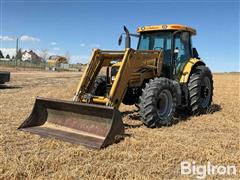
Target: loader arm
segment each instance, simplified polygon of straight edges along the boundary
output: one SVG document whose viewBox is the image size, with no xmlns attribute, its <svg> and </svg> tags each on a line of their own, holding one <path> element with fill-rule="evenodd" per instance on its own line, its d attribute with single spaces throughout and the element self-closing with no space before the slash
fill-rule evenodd
<svg viewBox="0 0 240 180">
<path fill-rule="evenodd" d="M 127 49 L 119 68 L 119 70 L 116 76 L 116 77 L 109 94 L 109 101 L 111 102 L 111 106 L 117 107 L 118 109 L 120 105 L 128 87 L 134 76 L 139 75 L 138 77 L 139 77 L 138 81 L 139 81 L 141 85 L 145 79 L 146 78 L 148 73 L 143 74 L 145 73 L 140 74 L 139 71 L 144 68 L 150 70 L 149 72 L 152 74 L 158 73 L 159 69 L 161 66 L 162 58 L 162 51 L 142 51 L 130 49 Z M 159 67 L 158 69 L 156 65 L 160 66 Z M 150 63 L 148 62 L 152 62 L 152 64 Z"/>
<path fill-rule="evenodd" d="M 108 51 L 94 50 L 89 63 L 81 79 L 77 88 L 76 94 L 73 100 L 87 103 L 100 104 L 115 107 L 117 110 L 120 105 L 127 89 L 131 81 L 134 80 L 134 77 L 138 77 L 137 81 L 141 84 L 150 74 L 151 78 L 153 75 L 160 76 L 160 71 L 161 73 L 163 55 L 162 51 L 136 50 L 135 50 L 129 48 L 124 51 Z M 109 67 L 113 61 L 118 61 L 119 68 L 114 81 L 109 92 L 109 93 L 106 97 L 100 96 L 96 97 L 96 96 L 91 97 L 91 100 L 87 99 L 86 101 L 86 96 L 90 94 L 93 83 L 103 67 Z M 145 73 L 140 72 L 142 68 L 143 69 L 148 69 L 149 71 Z"/>
<path fill-rule="evenodd" d="M 115 142 L 124 135 L 124 126 L 122 120 L 121 114 L 118 110 L 127 89 L 132 82 L 143 82 L 145 78 L 148 78 L 154 76 L 159 76 L 161 71 L 162 58 L 161 51 L 142 51 L 130 49 L 126 49 L 126 51 L 102 51 L 98 49 L 94 49 L 89 63 L 78 85 L 76 93 L 73 101 L 69 101 L 59 100 L 37 97 L 32 112 L 28 118 L 20 125 L 19 129 L 25 131 L 31 132 L 46 137 L 52 137 L 93 148 L 103 148 Z M 94 81 L 99 74 L 102 68 L 110 67 L 114 64 L 118 64 L 118 71 L 114 81 L 111 85 L 111 88 L 106 96 L 97 96 L 91 95 Z M 143 68 L 145 72 L 141 72 Z"/>
<path fill-rule="evenodd" d="M 79 101 L 79 97 L 83 94 L 80 94 L 84 92 L 88 92 L 88 91 L 93 81 L 96 79 L 93 78 L 96 78 L 96 73 L 98 73 L 101 67 L 102 61 L 98 57 L 100 50 L 98 49 L 94 49 L 92 55 L 90 59 L 91 59 L 90 63 L 88 64 L 86 68 L 78 85 L 76 93 L 73 100 L 75 101 Z M 90 80 L 94 80 L 92 81 Z"/>
</svg>

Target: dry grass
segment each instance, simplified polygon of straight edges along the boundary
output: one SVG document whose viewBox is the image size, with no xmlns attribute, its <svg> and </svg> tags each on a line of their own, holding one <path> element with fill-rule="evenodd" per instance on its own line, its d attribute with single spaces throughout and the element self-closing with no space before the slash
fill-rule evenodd
<svg viewBox="0 0 240 180">
<path fill-rule="evenodd" d="M 187 176 L 180 176 L 180 162 L 183 160 L 196 161 L 196 164 L 205 164 L 209 161 L 213 164 L 237 165 L 238 171 L 240 163 L 239 157 L 240 153 L 239 148 L 239 107 L 240 103 L 239 94 L 239 74 L 220 74 L 214 75 L 214 94 L 213 105 L 209 114 L 196 117 L 185 117 L 180 119 L 174 126 L 157 129 L 149 129 L 143 126 L 139 119 L 134 107 L 122 105 L 120 109 L 123 113 L 124 121 L 127 125 L 126 132 L 129 136 L 119 143 L 102 150 L 92 150 L 79 146 L 53 139 L 45 139 L 33 134 L 23 132 L 15 130 L 29 114 L 31 110 L 36 96 L 51 97 L 70 100 L 73 96 L 80 74 L 78 73 L 55 73 L 33 72 L 13 72 L 10 85 L 15 87 L 13 88 L 0 89 L 0 179 L 41 179 L 45 178 L 64 179 L 156 179 L 183 179 Z M 228 178 L 235 179 L 239 179 L 239 171 L 237 176 Z M 216 178 L 216 176 L 209 176 L 209 178 Z"/>
</svg>

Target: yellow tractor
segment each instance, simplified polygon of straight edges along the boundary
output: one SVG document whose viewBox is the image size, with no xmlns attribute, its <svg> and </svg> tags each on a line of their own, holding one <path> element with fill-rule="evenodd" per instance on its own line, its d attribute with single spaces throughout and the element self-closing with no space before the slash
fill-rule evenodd
<svg viewBox="0 0 240 180">
<path fill-rule="evenodd" d="M 84 145 L 88 147 L 97 148 L 105 147 L 119 140 L 119 138 L 124 137 L 124 126 L 122 120 L 121 114 L 118 110 L 121 103 L 129 105 L 136 105 L 139 109 L 139 113 L 141 120 L 146 126 L 151 128 L 171 125 L 173 117 L 177 109 L 183 111 L 193 114 L 205 113 L 210 105 L 212 100 L 213 90 L 213 83 L 211 71 L 199 57 L 196 48 L 193 48 L 191 38 L 197 33 L 194 29 L 183 25 L 176 24 L 162 25 L 140 27 L 137 30 L 138 34 L 129 33 L 128 29 L 124 26 L 124 32 L 119 39 L 119 45 L 122 40 L 122 35 L 125 35 L 125 51 L 114 51 L 94 49 L 89 62 L 77 88 L 73 101 L 68 101 L 49 99 L 37 97 L 32 113 L 22 124 L 19 129 L 32 132 L 40 135 L 53 137 L 70 142 Z M 136 51 L 131 48 L 131 37 L 135 37 L 139 39 Z M 104 75 L 100 75 L 104 71 Z"/>
</svg>

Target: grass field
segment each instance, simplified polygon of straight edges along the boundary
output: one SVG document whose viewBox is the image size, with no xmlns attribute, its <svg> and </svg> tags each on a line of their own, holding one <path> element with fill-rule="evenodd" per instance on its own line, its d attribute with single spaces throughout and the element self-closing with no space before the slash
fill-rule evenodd
<svg viewBox="0 0 240 180">
<path fill-rule="evenodd" d="M 119 143 L 110 146 L 102 150 L 91 150 L 84 147 L 53 139 L 45 139 L 29 133 L 18 131 L 16 129 L 31 112 L 36 96 L 41 96 L 60 99 L 71 100 L 74 94 L 80 75 L 80 73 L 65 72 L 60 73 L 54 72 L 13 72 L 11 82 L 6 86 L 2 86 L 0 90 L 0 179 L 42 179 L 46 178 L 63 179 L 176 179 L 195 178 L 195 176 L 184 176 L 180 174 L 180 162 L 184 160 L 194 161 L 198 164 L 207 164 L 208 161 L 215 165 L 236 165 L 238 172 L 237 176 L 208 176 L 208 178 L 239 179 L 240 158 L 239 133 L 240 117 L 239 74 L 214 74 L 214 93 L 213 104 L 208 114 L 192 117 L 182 117 L 176 120 L 176 124 L 170 127 L 165 127 L 157 129 L 149 129 L 142 125 L 134 106 L 129 106 L 121 105 L 120 109 L 123 114 L 126 132 L 129 136 Z"/>
</svg>

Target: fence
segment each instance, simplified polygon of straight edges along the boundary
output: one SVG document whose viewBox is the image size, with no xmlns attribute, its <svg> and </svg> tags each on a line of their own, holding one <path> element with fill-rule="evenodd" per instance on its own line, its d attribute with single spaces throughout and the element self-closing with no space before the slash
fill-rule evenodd
<svg viewBox="0 0 240 180">
<path fill-rule="evenodd" d="M 41 70 L 48 70 L 52 69 L 48 67 L 47 63 L 42 63 L 44 62 L 39 63 L 29 62 L 30 61 L 12 60 L 0 60 L 0 66 L 10 67 L 15 68 L 32 69 Z M 59 71 L 80 71 L 82 67 L 81 65 L 77 64 L 61 64 L 55 68 Z"/>
<path fill-rule="evenodd" d="M 46 63 L 36 63 L 24 61 L 16 60 L 18 61 L 14 60 L 0 60 L 0 66 L 13 67 L 19 68 L 23 68 L 26 69 L 24 68 L 39 69 L 45 69 L 46 67 Z"/>
</svg>

